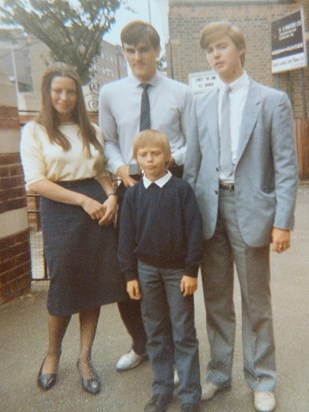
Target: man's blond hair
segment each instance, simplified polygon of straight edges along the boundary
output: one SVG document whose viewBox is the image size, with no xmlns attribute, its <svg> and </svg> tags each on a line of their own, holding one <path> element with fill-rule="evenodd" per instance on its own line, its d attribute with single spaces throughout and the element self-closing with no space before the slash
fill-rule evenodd
<svg viewBox="0 0 309 412">
<path fill-rule="evenodd" d="M 220 21 L 218 22 L 213 22 L 205 26 L 201 32 L 200 37 L 200 45 L 203 49 L 207 49 L 210 43 L 225 35 L 229 37 L 232 41 L 238 50 L 244 50 L 244 53 L 240 57 L 242 66 L 244 66 L 245 60 L 245 55 L 246 43 L 244 35 L 238 27 L 230 24 L 230 22 Z"/>
</svg>

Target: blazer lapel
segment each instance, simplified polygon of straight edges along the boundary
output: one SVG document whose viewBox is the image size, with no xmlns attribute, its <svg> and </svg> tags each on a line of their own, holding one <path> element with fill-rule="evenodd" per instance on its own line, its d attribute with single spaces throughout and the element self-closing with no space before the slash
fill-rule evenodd
<svg viewBox="0 0 309 412">
<path fill-rule="evenodd" d="M 254 81 L 250 79 L 250 81 L 248 93 L 242 116 L 242 122 L 240 132 L 239 142 L 238 149 L 238 153 L 236 163 L 237 164 L 242 155 L 249 140 L 257 120 L 259 113 L 261 109 L 261 97 L 257 85 Z"/>
<path fill-rule="evenodd" d="M 207 123 L 209 131 L 210 136 L 210 140 L 218 156 L 219 156 L 219 131 L 218 108 L 218 90 L 214 90 L 212 96 L 209 96 L 209 100 L 207 100 L 207 106 L 205 110 L 207 114 Z"/>
</svg>

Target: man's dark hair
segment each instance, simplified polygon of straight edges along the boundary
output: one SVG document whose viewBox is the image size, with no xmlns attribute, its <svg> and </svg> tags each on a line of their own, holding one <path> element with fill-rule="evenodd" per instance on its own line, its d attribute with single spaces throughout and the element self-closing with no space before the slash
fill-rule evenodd
<svg viewBox="0 0 309 412">
<path fill-rule="evenodd" d="M 124 43 L 130 45 L 136 46 L 139 42 L 145 42 L 156 50 L 160 45 L 160 37 L 158 33 L 154 27 L 148 23 L 138 20 L 136 20 L 129 23 L 122 29 L 121 34 L 121 38 L 122 46 L 124 46 Z"/>
</svg>

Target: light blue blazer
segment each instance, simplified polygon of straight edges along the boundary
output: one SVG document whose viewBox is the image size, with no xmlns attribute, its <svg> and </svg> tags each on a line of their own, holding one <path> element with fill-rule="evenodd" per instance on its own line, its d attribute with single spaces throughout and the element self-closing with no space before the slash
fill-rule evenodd
<svg viewBox="0 0 309 412">
<path fill-rule="evenodd" d="M 297 162 L 295 146 L 293 117 L 290 103 L 286 94 L 282 92 L 262 85 L 250 79 L 249 88 L 243 114 L 235 172 L 235 196 L 238 224 L 244 240 L 249 246 L 258 247 L 269 243 L 272 226 L 290 231 L 294 223 L 294 212 L 297 187 Z M 218 215 L 219 171 L 219 139 L 218 116 L 218 90 L 214 89 L 208 93 L 196 96 L 194 103 L 190 127 L 187 142 L 187 151 L 184 168 L 184 177 L 192 186 L 197 196 L 203 219 L 203 230 L 205 239 L 210 239 L 214 233 Z"/>
</svg>

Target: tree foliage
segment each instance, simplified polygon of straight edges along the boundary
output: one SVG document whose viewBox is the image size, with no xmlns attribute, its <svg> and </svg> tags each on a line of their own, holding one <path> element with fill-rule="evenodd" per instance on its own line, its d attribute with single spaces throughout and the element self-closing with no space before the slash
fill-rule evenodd
<svg viewBox="0 0 309 412">
<path fill-rule="evenodd" d="M 52 61 L 61 61 L 67 63 L 76 67 L 83 82 L 87 81 L 91 73 L 91 68 L 94 58 L 99 55 L 101 41 L 105 33 L 109 32 L 111 27 L 115 21 L 115 12 L 122 5 L 126 4 L 126 0 L 76 0 L 72 1 L 66 0 L 4 0 L 4 7 L 0 7 L 1 20 L 4 23 L 15 26 L 20 26 L 29 34 L 33 35 L 50 48 Z"/>
<path fill-rule="evenodd" d="M 166 55 L 164 55 L 160 57 L 161 58 L 157 60 L 157 69 L 160 71 L 165 71 L 166 69 L 167 62 L 166 57 Z"/>
</svg>

